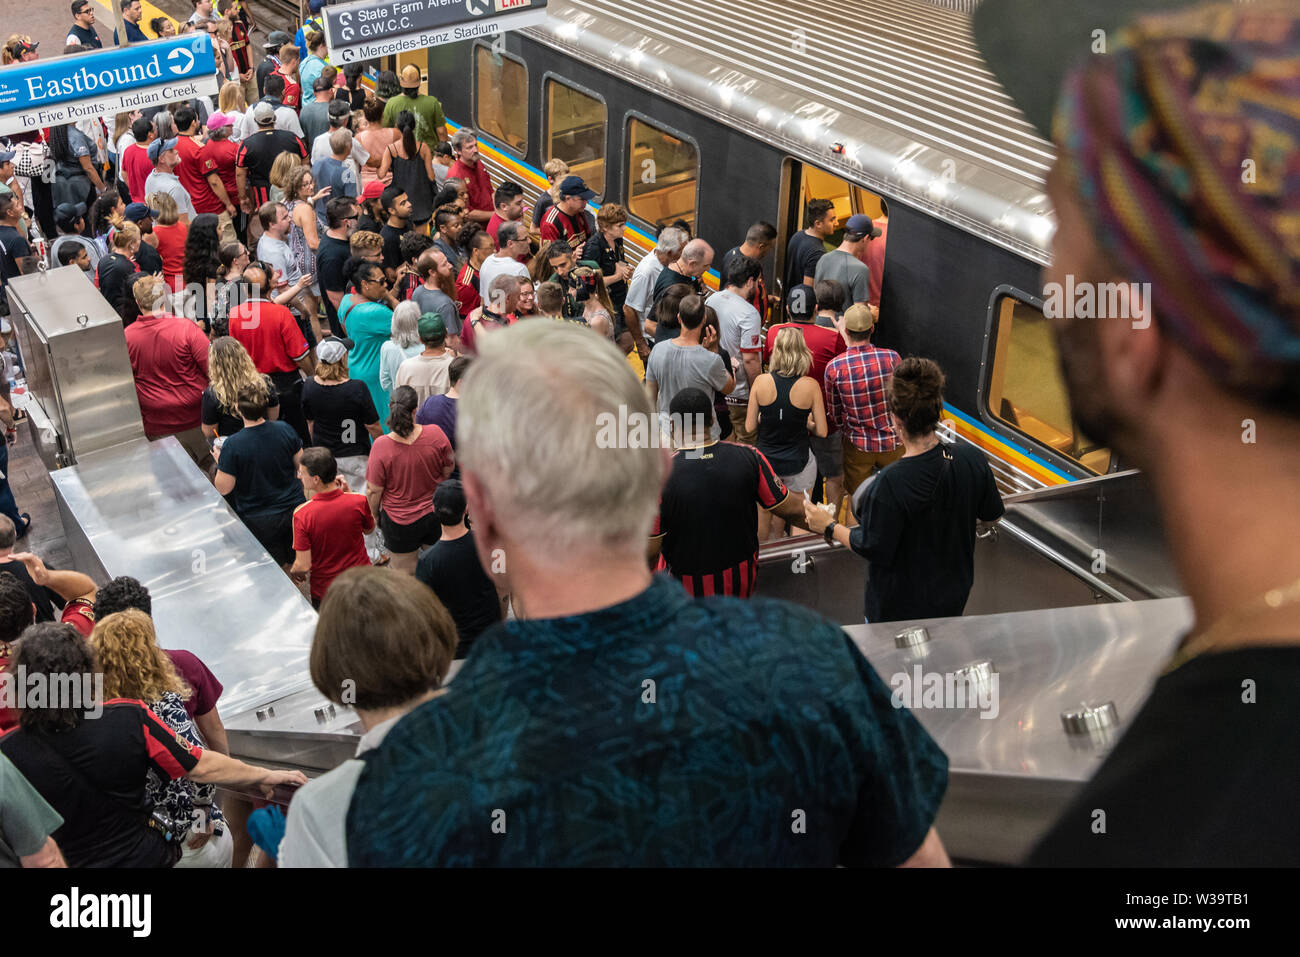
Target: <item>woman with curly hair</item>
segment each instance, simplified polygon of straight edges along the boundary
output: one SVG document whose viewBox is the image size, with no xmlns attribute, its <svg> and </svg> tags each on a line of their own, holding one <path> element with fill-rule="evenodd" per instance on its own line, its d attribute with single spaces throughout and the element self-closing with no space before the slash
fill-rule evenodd
<svg viewBox="0 0 1300 957">
<path fill-rule="evenodd" d="M 220 254 L 219 216 L 211 213 L 203 213 L 195 217 L 190 224 L 186 240 L 183 270 L 185 289 L 185 316 L 203 324 L 205 333 L 210 333 L 212 317 L 215 313 L 216 286 L 225 277 L 221 267 Z"/>
<path fill-rule="evenodd" d="M 105 699 L 123 698 L 144 702 L 184 743 L 198 748 L 207 746 L 184 707 L 194 691 L 181 679 L 168 655 L 158 647 L 152 617 L 134 608 L 109 615 L 97 623 L 88 641 L 94 649 L 103 675 Z M 177 867 L 230 867 L 234 841 L 219 806 L 214 802 L 215 788 L 212 784 L 199 784 L 184 778 L 164 780 L 154 773 L 146 776 L 146 793 L 156 811 L 161 811 L 172 825 L 173 833 L 186 835 Z"/>
<path fill-rule="evenodd" d="M 268 421 L 277 419 L 279 414 L 279 401 L 277 391 L 268 376 L 258 373 L 249 353 L 239 341 L 227 335 L 213 340 L 209 352 L 209 384 L 202 396 L 202 430 L 208 441 L 235 434 L 243 428 L 243 421 L 238 410 L 237 400 L 241 389 L 248 386 L 265 388 Z"/>
</svg>

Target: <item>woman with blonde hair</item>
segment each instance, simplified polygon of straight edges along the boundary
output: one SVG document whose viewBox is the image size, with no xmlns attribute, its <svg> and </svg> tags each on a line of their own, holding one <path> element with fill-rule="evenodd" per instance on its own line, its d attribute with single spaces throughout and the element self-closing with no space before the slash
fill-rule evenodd
<svg viewBox="0 0 1300 957">
<path fill-rule="evenodd" d="M 424 349 L 418 333 L 418 324 L 420 317 L 420 307 L 413 301 L 403 301 L 393 310 L 391 338 L 381 346 L 379 379 L 382 389 L 391 392 L 396 386 L 396 375 L 398 368 L 405 359 L 419 354 Z"/>
<path fill-rule="evenodd" d="M 29 62 L 38 58 L 37 46 L 28 35 L 13 34 L 8 37 L 0 54 L 0 62 L 4 65 L 20 62 Z"/>
<path fill-rule="evenodd" d="M 298 154 L 290 152 L 284 152 L 279 154 L 273 162 L 269 178 L 271 185 L 269 193 L 269 202 L 280 203 L 285 201 L 290 179 L 298 168 L 304 165 L 301 158 Z"/>
<path fill-rule="evenodd" d="M 238 411 L 237 397 L 244 386 L 262 387 L 266 393 L 268 421 L 277 419 L 279 412 L 278 394 L 269 377 L 258 372 L 249 354 L 239 341 L 229 336 L 221 336 L 212 341 L 209 351 L 208 368 L 210 384 L 202 394 L 201 417 L 203 435 L 211 442 L 219 437 L 225 438 L 243 429 L 243 420 Z"/>
<path fill-rule="evenodd" d="M 163 275 L 173 292 L 180 292 L 184 287 L 184 261 L 189 228 L 188 223 L 181 221 L 178 207 L 174 198 L 168 193 L 160 191 L 147 195 L 146 204 L 159 213 L 153 222 L 152 232 L 156 241 L 155 245 L 163 262 Z"/>
<path fill-rule="evenodd" d="M 207 748 L 184 703 L 194 692 L 179 676 L 169 656 L 158 646 L 152 618 L 136 608 L 110 614 L 97 623 L 89 639 L 103 678 L 104 700 L 120 698 L 142 701 L 186 744 Z M 149 772 L 145 790 L 156 814 L 163 814 L 175 835 L 184 835 L 182 855 L 175 867 L 230 867 L 234 840 L 219 806 L 214 802 L 215 786 L 210 783 L 200 784 L 183 777 L 166 782 Z"/>
<path fill-rule="evenodd" d="M 558 201 L 558 186 L 569 173 L 569 166 L 563 159 L 553 158 L 543 165 L 543 170 L 549 181 L 548 189 L 540 195 L 533 211 L 533 225 L 535 229 L 539 227 L 546 209 Z"/>
<path fill-rule="evenodd" d="M 242 140 L 245 132 L 244 128 L 247 103 L 242 83 L 231 81 L 226 83 L 221 87 L 219 95 L 219 111 L 224 114 L 233 118 L 234 122 L 231 128 L 230 139 L 235 142 Z"/>
<path fill-rule="evenodd" d="M 821 386 L 807 374 L 812 365 L 812 355 L 800 330 L 789 326 L 780 330 L 776 336 L 768 372 L 757 377 L 751 385 L 746 420 L 746 430 L 757 433 L 755 443 L 788 488 L 807 493 L 816 477 L 816 461 L 810 447 L 809 432 L 823 438 L 828 432 Z M 759 540 L 765 539 L 764 519 L 770 519 L 772 537 L 784 535 L 784 521 L 763 511 L 760 517 Z"/>
</svg>

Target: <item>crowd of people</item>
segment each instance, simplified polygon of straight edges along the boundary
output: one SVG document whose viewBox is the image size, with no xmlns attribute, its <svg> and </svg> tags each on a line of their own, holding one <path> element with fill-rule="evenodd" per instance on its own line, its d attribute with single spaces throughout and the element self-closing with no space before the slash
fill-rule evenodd
<svg viewBox="0 0 1300 957">
<path fill-rule="evenodd" d="M 716 246 L 681 221 L 661 225 L 654 248 L 634 265 L 623 244 L 628 212 L 613 200 L 588 210 L 595 193 L 557 157 L 544 166 L 551 185 L 530 211 L 519 183 L 491 181 L 472 128 L 454 132 L 414 66 L 361 85 L 361 69 L 332 67 L 315 17 L 294 38 L 273 30 L 260 63 L 247 57 L 252 24 L 237 3 L 197 0 L 188 28 L 212 32 L 224 81 L 216 105 L 201 98 L 155 110 L 41 132 L 56 174 L 16 181 L 17 142 L 0 154 L 0 230 L 5 280 L 31 267 L 43 234 L 47 263 L 82 268 L 121 316 L 147 437 L 176 436 L 252 534 L 319 609 L 310 676 L 328 700 L 354 706 L 365 730 L 357 758 L 299 789 L 268 852 L 284 865 L 507 864 L 947 864 L 933 823 L 946 786 L 947 758 L 835 625 L 807 610 L 757 596 L 759 546 L 766 539 L 809 531 L 866 559 L 866 622 L 961 615 L 971 587 L 976 526 L 999 519 L 1003 505 L 982 453 L 940 439 L 945 373 L 934 361 L 878 346 L 889 210 L 847 215 L 815 196 L 785 250 L 780 296 L 768 292 L 779 231 L 763 220 Z M 304 785 L 302 774 L 255 768 L 229 758 L 216 706 L 220 682 L 194 655 L 161 649 L 145 588 L 129 577 L 102 586 L 14 549 L 27 520 L 0 495 L 0 664 L 32 674 L 93 673 L 104 681 L 103 721 L 66 706 L 0 711 L 0 768 L 30 823 L 18 836 L 0 835 L 0 864 L 230 866 L 248 856 L 247 805 L 217 806 L 212 786 Z M 1292 350 L 1268 395 L 1206 378 L 1227 359 L 1174 322 L 1168 376 L 1080 332 L 1066 373 L 1106 352 L 1136 389 L 1192 393 L 1237 417 L 1247 408 L 1291 434 L 1295 342 L 1264 298 L 1257 319 Z M 1090 429 L 1142 461 L 1143 443 L 1173 427 L 1158 403 L 1132 408 L 1118 389 L 1080 404 Z M 1094 241 L 1073 180 L 1056 179 L 1059 268 L 1095 269 Z M 602 439 L 608 419 L 648 423 L 667 443 Z M 75 0 L 69 41 L 92 49 L 93 7 Z M 1198 471 L 1156 473 L 1170 495 Z M 126 4 L 128 39 L 142 39 L 138 2 Z M 1080 838 L 1058 831 L 1055 846 L 1086 859 Z M 37 54 L 19 37 L 5 46 L 9 60 Z M 454 658 L 467 658 L 452 691 L 443 684 Z"/>
</svg>

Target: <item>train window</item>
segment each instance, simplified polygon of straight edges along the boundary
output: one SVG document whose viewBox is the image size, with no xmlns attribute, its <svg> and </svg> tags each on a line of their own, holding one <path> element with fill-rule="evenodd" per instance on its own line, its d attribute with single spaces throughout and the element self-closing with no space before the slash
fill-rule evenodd
<svg viewBox="0 0 1300 957">
<path fill-rule="evenodd" d="M 496 52 L 486 45 L 478 45 L 475 50 L 475 124 L 480 133 L 485 133 L 521 153 L 525 153 L 527 145 L 528 96 L 527 70 L 523 63 L 506 54 Z"/>
<path fill-rule="evenodd" d="M 695 145 L 632 116 L 627 127 L 628 184 L 628 207 L 631 214 L 659 228 L 680 219 L 690 225 L 693 235 L 695 228 L 699 156 Z"/>
<path fill-rule="evenodd" d="M 1011 295 L 1002 295 L 996 305 L 996 337 L 988 395 L 988 411 L 997 419 L 1098 474 L 1105 473 L 1110 466 L 1111 452 L 1084 436 L 1074 423 L 1065 384 L 1059 370 L 1057 349 L 1049 322 L 1038 307 Z"/>
<path fill-rule="evenodd" d="M 605 161 L 608 112 L 604 102 L 555 79 L 548 79 L 546 83 L 546 159 L 559 158 L 569 165 L 570 173 L 581 177 L 592 190 L 602 197 L 605 192 Z"/>
</svg>

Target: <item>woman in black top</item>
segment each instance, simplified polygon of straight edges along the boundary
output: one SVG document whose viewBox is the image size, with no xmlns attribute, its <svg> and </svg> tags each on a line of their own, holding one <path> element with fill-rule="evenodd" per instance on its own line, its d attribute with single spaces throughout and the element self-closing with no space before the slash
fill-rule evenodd
<svg viewBox="0 0 1300 957">
<path fill-rule="evenodd" d="M 202 323 L 205 333 L 210 333 L 217 285 L 224 277 L 220 257 L 219 218 L 216 214 L 205 213 L 197 215 L 191 223 L 187 234 L 183 270 L 183 274 L 186 290 L 186 316 Z"/>
<path fill-rule="evenodd" d="M 818 383 L 806 374 L 812 366 L 812 356 L 800 330 L 793 328 L 779 330 L 775 341 L 768 373 L 761 374 L 750 386 L 746 425 L 747 431 L 756 432 L 756 446 L 789 489 L 807 494 L 816 478 L 816 461 L 810 448 L 809 433 L 825 438 L 827 427 L 823 398 Z M 784 522 L 778 517 L 765 512 L 760 514 L 760 542 L 764 537 L 765 518 L 771 520 L 773 537 L 782 537 Z"/>
<path fill-rule="evenodd" d="M 855 509 L 859 525 L 851 529 L 836 524 L 822 507 L 805 502 L 805 514 L 810 528 L 850 547 L 869 562 L 865 592 L 865 617 L 869 623 L 962 615 L 973 581 L 973 553 L 977 522 L 993 522 L 1002 516 L 1004 508 L 987 460 L 979 449 L 968 444 L 945 445 L 936 432 L 943 410 L 944 375 L 934 361 L 913 356 L 899 363 L 885 390 L 892 423 L 906 450 L 903 457 L 882 469 L 866 487 Z"/>
<path fill-rule="evenodd" d="M 227 437 L 243 429 L 243 420 L 238 411 L 237 398 L 241 388 L 249 384 L 259 384 L 267 390 L 267 421 L 278 419 L 279 401 L 277 391 L 268 376 L 258 373 L 250 355 L 239 341 L 229 336 L 222 336 L 212 342 L 209 353 L 209 374 L 210 384 L 203 392 L 201 402 L 201 420 L 203 433 L 210 443 L 217 437 Z"/>
<path fill-rule="evenodd" d="M 314 446 L 326 447 L 334 454 L 339 473 L 346 477 L 353 492 L 364 493 L 366 467 L 372 438 L 378 438 L 383 432 L 368 386 L 362 381 L 349 379 L 346 347 L 340 340 L 331 338 L 322 341 L 316 348 L 317 364 L 314 375 L 303 383 L 302 406 Z"/>
</svg>

